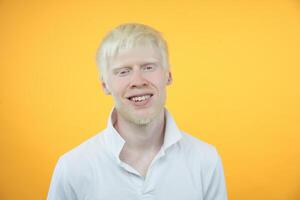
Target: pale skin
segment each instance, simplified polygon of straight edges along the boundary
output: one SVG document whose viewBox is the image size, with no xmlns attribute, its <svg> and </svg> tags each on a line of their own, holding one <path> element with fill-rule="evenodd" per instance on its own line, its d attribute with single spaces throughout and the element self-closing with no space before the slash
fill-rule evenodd
<svg viewBox="0 0 300 200">
<path fill-rule="evenodd" d="M 149 167 L 152 161 L 159 151 L 161 147 L 163 142 L 164 119 L 163 111 L 158 118 L 146 126 L 136 126 L 135 124 L 128 122 L 119 115 L 118 114 L 118 119 L 116 124 L 116 128 L 121 135 L 122 135 L 126 142 L 120 154 L 120 159 L 134 168 L 144 177 L 146 176 Z"/>
<path fill-rule="evenodd" d="M 119 156 L 120 160 L 128 164 L 138 171 L 141 176 L 145 177 L 152 161 L 159 151 L 163 143 L 164 135 L 165 118 L 164 113 L 164 106 L 166 95 L 166 86 L 170 84 L 172 80 L 171 73 L 168 69 L 162 67 L 161 57 L 157 50 L 149 47 L 135 47 L 137 48 L 122 51 L 112 60 L 107 73 L 107 78 L 105 82 L 103 80 L 102 85 L 105 93 L 112 95 L 116 105 L 117 120 L 114 126 L 118 132 L 126 142 Z M 149 95 L 148 94 L 152 96 L 147 100 L 137 103 L 129 99 L 133 96 Z"/>
</svg>

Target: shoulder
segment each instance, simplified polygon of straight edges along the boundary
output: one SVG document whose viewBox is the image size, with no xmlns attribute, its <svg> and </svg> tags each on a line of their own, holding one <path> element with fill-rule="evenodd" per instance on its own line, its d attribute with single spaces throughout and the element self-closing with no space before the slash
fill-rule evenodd
<svg viewBox="0 0 300 200">
<path fill-rule="evenodd" d="M 200 181 L 206 194 L 210 185 L 219 183 L 223 184 L 224 180 L 222 162 L 218 152 L 215 146 L 193 136 L 189 134 L 182 132 L 183 137 L 179 144 L 181 149 L 184 154 L 186 163 L 188 163 L 189 167 L 194 172 L 194 176 Z"/>
<path fill-rule="evenodd" d="M 61 157 L 62 160 L 71 161 L 75 161 L 79 158 L 82 162 L 82 159 L 88 159 L 91 157 L 95 156 L 96 152 L 99 152 L 103 145 L 101 144 L 102 142 L 102 137 L 101 133 L 98 133 L 80 144 L 74 148 L 63 154 Z"/>
<path fill-rule="evenodd" d="M 191 150 L 195 151 L 201 155 L 206 157 L 209 158 L 214 158 L 219 155 L 218 154 L 216 149 L 213 145 L 206 142 L 189 134 L 182 131 L 181 132 L 183 137 L 182 138 L 181 144 L 186 148 L 189 150 Z"/>
<path fill-rule="evenodd" d="M 198 162 L 201 166 L 201 168 L 209 170 L 209 169 L 213 169 L 217 164 L 219 161 L 220 157 L 217 150 L 215 146 L 206 142 L 187 133 L 181 131 L 183 136 L 181 141 L 180 142 L 180 146 L 185 153 L 187 157 L 193 160 L 193 162 Z"/>
<path fill-rule="evenodd" d="M 48 195 L 48 199 L 75 199 L 77 195 L 79 197 L 89 191 L 88 184 L 94 180 L 95 168 L 95 160 L 100 157 L 101 160 L 102 149 L 101 140 L 102 137 L 100 133 L 99 133 L 85 141 L 78 146 L 67 152 L 60 157 L 56 165 L 52 178 L 50 188 Z"/>
<path fill-rule="evenodd" d="M 80 174 L 82 174 L 86 172 L 92 172 L 93 169 L 95 165 L 94 164 L 96 160 L 101 159 L 102 156 L 103 158 L 104 153 L 104 149 L 102 133 L 100 132 L 87 140 L 81 143 L 81 144 L 65 153 L 59 158 L 57 165 L 61 165 L 61 169 L 62 167 L 66 176 L 71 177 L 76 177 Z"/>
<path fill-rule="evenodd" d="M 107 163 L 106 158 L 106 152 L 103 146 L 103 134 L 102 132 L 95 135 L 69 151 L 62 155 L 58 160 L 53 177 L 53 187 L 57 186 L 62 185 L 66 188 L 69 187 L 81 192 L 77 195 L 79 195 L 89 191 L 89 183 L 93 182 L 95 178 L 95 174 L 99 174 L 99 168 L 101 168 L 101 164 L 99 164 L 99 161 Z M 72 191 L 72 189 L 69 190 Z"/>
<path fill-rule="evenodd" d="M 214 146 L 195 137 L 191 135 L 187 134 L 183 132 L 183 137 L 181 143 L 182 149 L 185 149 L 185 155 L 188 159 L 189 166 L 193 169 L 192 171 L 197 173 L 193 174 L 196 179 L 201 181 L 203 192 L 205 199 L 227 199 L 227 195 L 226 188 L 224 173 L 221 158 L 217 150 Z"/>
</svg>

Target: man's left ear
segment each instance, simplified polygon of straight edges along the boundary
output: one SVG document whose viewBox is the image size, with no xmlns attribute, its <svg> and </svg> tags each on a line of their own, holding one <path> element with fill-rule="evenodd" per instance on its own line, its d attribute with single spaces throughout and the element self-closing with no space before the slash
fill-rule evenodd
<svg viewBox="0 0 300 200">
<path fill-rule="evenodd" d="M 168 75 L 166 76 L 168 76 L 167 81 L 167 85 L 170 85 L 172 83 L 173 79 L 172 80 L 172 75 L 171 71 L 168 71 Z"/>
</svg>

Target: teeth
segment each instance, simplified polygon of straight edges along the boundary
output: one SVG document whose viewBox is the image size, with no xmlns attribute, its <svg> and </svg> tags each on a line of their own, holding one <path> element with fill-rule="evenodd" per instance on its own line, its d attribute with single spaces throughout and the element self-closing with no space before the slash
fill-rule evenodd
<svg viewBox="0 0 300 200">
<path fill-rule="evenodd" d="M 143 95 L 145 96 L 140 96 L 131 98 L 131 100 L 135 101 L 136 102 L 140 102 L 150 98 L 150 95 Z"/>
</svg>

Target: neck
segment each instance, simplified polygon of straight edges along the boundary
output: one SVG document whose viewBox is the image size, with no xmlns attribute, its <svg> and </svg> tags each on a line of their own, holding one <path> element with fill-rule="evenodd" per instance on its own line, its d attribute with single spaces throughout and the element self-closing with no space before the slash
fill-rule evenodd
<svg viewBox="0 0 300 200">
<path fill-rule="evenodd" d="M 164 137 L 164 132 L 165 120 L 164 109 L 162 109 L 157 118 L 156 118 L 148 124 L 144 125 L 139 125 L 129 121 L 125 119 L 118 113 L 117 114 L 117 120 L 115 124 L 115 128 L 124 139 L 126 142 L 126 147 L 133 150 L 142 152 L 151 151 L 159 149 L 162 146 Z"/>
</svg>

